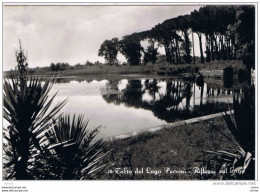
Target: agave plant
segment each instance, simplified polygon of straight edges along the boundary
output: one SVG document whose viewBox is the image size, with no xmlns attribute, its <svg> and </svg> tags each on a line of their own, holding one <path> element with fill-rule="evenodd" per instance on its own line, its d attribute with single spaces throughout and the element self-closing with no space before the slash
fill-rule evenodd
<svg viewBox="0 0 260 192">
<path fill-rule="evenodd" d="M 255 90 L 254 86 L 249 86 L 251 87 L 244 87 L 243 92 L 243 93 L 240 99 L 238 95 L 234 95 L 233 100 L 234 111 L 234 115 L 230 115 L 230 116 L 225 113 L 224 112 L 223 117 L 225 120 L 229 129 L 232 133 L 236 140 L 243 149 L 252 153 L 253 155 L 255 152 Z"/>
<path fill-rule="evenodd" d="M 4 172 L 4 179 L 15 179 L 19 180 L 36 179 L 93 179 L 99 176 L 102 172 L 109 164 L 105 163 L 103 165 L 103 160 L 109 151 L 103 153 L 103 146 L 107 143 L 101 139 L 94 141 L 98 133 L 98 129 L 91 131 L 86 130 L 88 122 L 83 120 L 83 116 L 76 117 L 74 114 L 73 118 L 66 116 L 62 117 L 58 113 L 66 103 L 67 99 L 53 106 L 52 104 L 57 92 L 49 98 L 49 93 L 56 79 L 50 78 L 43 83 L 42 79 L 35 77 L 28 78 L 26 57 L 20 43 L 20 49 L 16 54 L 18 66 L 18 74 L 8 79 L 4 79 L 4 101 L 3 110 L 5 119 L 9 125 L 4 128 L 3 156 Z"/>
<path fill-rule="evenodd" d="M 251 161 L 253 160 L 252 154 L 249 152 L 245 152 L 242 148 L 238 146 L 237 148 L 229 148 L 213 151 L 215 150 L 205 150 L 204 152 L 205 154 L 203 164 L 204 167 L 209 170 L 215 170 L 217 174 L 217 176 L 221 179 L 253 179 L 252 174 L 253 169 Z"/>
<path fill-rule="evenodd" d="M 21 179 L 33 179 L 32 175 L 29 174 L 30 170 L 30 164 L 29 159 L 32 154 L 32 148 L 36 147 L 38 151 L 43 151 L 44 143 L 46 143 L 46 138 L 43 133 L 52 125 L 52 120 L 65 104 L 66 100 L 59 103 L 51 109 L 49 109 L 57 93 L 55 94 L 49 99 L 48 94 L 53 84 L 52 79 L 48 80 L 42 85 L 41 81 L 37 77 L 29 79 L 25 84 L 18 78 L 11 77 L 11 80 L 4 79 L 4 117 L 10 124 L 5 132 L 5 138 L 12 148 L 12 154 L 8 148 L 4 148 L 6 154 L 13 155 L 9 158 L 7 166 L 8 168 L 12 164 L 14 165 L 12 170 L 8 174 L 6 179 L 12 178 Z"/>
<path fill-rule="evenodd" d="M 35 156 L 45 156 L 44 149 L 46 147 L 47 139 L 44 135 L 44 132 L 52 125 L 52 121 L 60 110 L 66 103 L 66 99 L 55 106 L 51 108 L 50 107 L 57 93 L 50 97 L 48 95 L 54 83 L 54 79 L 50 78 L 43 83 L 38 77 L 34 77 L 28 78 L 26 73 L 28 64 L 26 63 L 27 58 L 25 55 L 20 42 L 20 49 L 16 54 L 18 66 L 18 74 L 10 78 L 4 80 L 3 91 L 3 116 L 9 125 L 4 130 L 4 159 L 5 179 L 32 179 L 36 177 L 36 168 L 37 161 L 35 161 Z M 43 166 L 46 163 L 42 163 Z"/>
<path fill-rule="evenodd" d="M 223 116 L 228 128 L 234 136 L 235 140 L 232 139 L 215 127 L 215 129 L 219 131 L 222 134 L 230 141 L 238 147 L 236 148 L 230 148 L 219 150 L 205 150 L 203 157 L 204 157 L 203 164 L 204 168 L 216 170 L 218 174 L 225 169 L 224 174 L 219 174 L 221 179 L 254 179 L 254 171 L 255 165 L 254 161 L 255 153 L 255 110 L 254 85 L 249 88 L 244 88 L 241 98 L 240 99 L 237 95 L 233 97 L 234 114 L 232 114 L 230 110 L 230 116 L 224 111 Z"/>
<path fill-rule="evenodd" d="M 53 154 L 59 158 L 58 173 L 61 169 L 63 171 L 60 175 L 60 179 L 66 180 L 70 180 L 93 179 L 104 173 L 104 169 L 108 167 L 111 163 L 104 163 L 104 159 L 111 152 L 109 151 L 104 152 L 103 149 L 107 142 L 102 139 L 96 139 L 98 132 L 98 128 L 91 131 L 87 129 L 88 121 L 84 119 L 83 115 L 75 116 L 66 115 L 60 117 L 56 123 L 55 121 L 55 126 L 47 132 L 47 137 L 49 138 L 50 144 L 48 148 L 51 152 Z"/>
</svg>

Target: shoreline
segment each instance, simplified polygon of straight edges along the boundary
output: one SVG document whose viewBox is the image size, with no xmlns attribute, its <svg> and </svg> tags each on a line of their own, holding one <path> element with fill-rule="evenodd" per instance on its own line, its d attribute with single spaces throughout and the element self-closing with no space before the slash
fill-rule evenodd
<svg viewBox="0 0 260 192">
<path fill-rule="evenodd" d="M 144 65 L 133 66 L 111 65 L 113 66 L 105 65 L 89 66 L 85 66 L 81 68 L 76 68 L 68 69 L 57 71 L 51 71 L 48 67 L 42 68 L 35 68 L 29 69 L 29 74 L 42 76 L 43 75 L 59 75 L 60 77 L 75 76 L 84 76 L 115 75 L 156 75 L 163 76 L 167 75 L 173 76 L 184 73 L 197 72 L 198 70 L 205 73 L 207 76 L 218 77 L 220 73 L 217 71 L 222 71 L 226 67 L 232 67 L 236 70 L 244 67 L 241 60 L 229 60 L 227 61 L 215 61 L 207 63 L 185 64 L 172 65 L 168 64 L 168 65 L 164 64 Z M 5 71 L 3 76 L 8 76 L 11 72 L 15 74 L 15 71 Z"/>
<path fill-rule="evenodd" d="M 233 138 L 233 136 L 226 126 L 225 120 L 221 117 L 217 117 L 188 124 L 180 124 L 179 126 L 171 127 L 153 132 L 143 132 L 132 137 L 109 141 L 108 142 L 107 150 L 112 148 L 111 156 L 107 161 L 114 160 L 114 163 L 110 169 L 113 172 L 102 175 L 102 179 L 107 180 L 199 180 L 203 179 L 205 175 L 193 173 L 190 174 L 195 167 L 200 167 L 201 156 L 203 155 L 203 151 L 210 149 L 213 150 L 217 150 L 224 149 L 228 147 L 236 147 L 236 145 L 227 139 L 222 133 L 226 134 L 229 138 Z M 160 170 L 167 167 L 173 170 L 183 170 L 185 173 L 168 174 L 162 171 L 160 174 L 148 174 L 150 173 L 136 174 L 116 173 L 116 170 L 127 170 L 136 173 L 135 170 L 144 168 L 145 169 Z"/>
<path fill-rule="evenodd" d="M 153 127 L 136 131 L 131 132 L 115 136 L 109 137 L 108 140 L 112 141 L 119 140 L 123 139 L 130 138 L 137 136 L 143 133 L 150 133 L 157 132 L 164 129 L 170 129 L 175 128 L 179 126 L 182 126 L 191 124 L 198 123 L 202 121 L 205 121 L 213 119 L 220 117 L 222 117 L 223 113 L 227 113 L 227 115 L 233 114 L 234 112 L 234 110 L 230 110 L 232 111 L 225 111 L 208 115 L 197 117 L 189 119 L 166 124 Z"/>
</svg>

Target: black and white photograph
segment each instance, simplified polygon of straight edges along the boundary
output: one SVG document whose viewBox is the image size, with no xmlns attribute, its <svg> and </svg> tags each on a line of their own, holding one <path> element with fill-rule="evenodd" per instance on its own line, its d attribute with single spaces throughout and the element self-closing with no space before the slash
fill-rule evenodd
<svg viewBox="0 0 260 192">
<path fill-rule="evenodd" d="M 135 3 L 99 3 L 2 3 L 2 84 L 3 88 L 2 145 L 2 181 L 27 180 L 108 180 L 113 181 L 128 180 L 207 181 L 245 181 L 254 183 L 257 179 L 257 91 L 256 49 L 257 25 L 257 3 L 251 3 L 184 3 L 153 3 L 149 4 Z"/>
</svg>

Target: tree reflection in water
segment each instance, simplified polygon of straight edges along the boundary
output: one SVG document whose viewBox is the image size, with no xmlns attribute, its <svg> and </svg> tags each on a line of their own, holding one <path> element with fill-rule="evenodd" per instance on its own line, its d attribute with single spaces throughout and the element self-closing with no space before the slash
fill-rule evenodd
<svg viewBox="0 0 260 192">
<path fill-rule="evenodd" d="M 129 107 L 141 108 L 152 111 L 157 118 L 170 122 L 178 120 L 186 119 L 228 110 L 228 100 L 225 98 L 233 92 L 229 89 L 225 89 L 220 87 L 214 88 L 205 83 L 199 87 L 193 82 L 188 82 L 169 80 L 145 79 L 143 80 L 128 80 L 126 85 L 123 89 L 119 90 L 119 86 L 122 81 L 117 80 L 109 81 L 106 86 L 106 90 L 103 94 L 104 100 L 109 103 L 113 103 L 117 105 L 122 104 Z M 149 101 L 146 97 L 149 96 Z M 205 88 L 206 86 L 206 91 L 204 92 Z"/>
</svg>

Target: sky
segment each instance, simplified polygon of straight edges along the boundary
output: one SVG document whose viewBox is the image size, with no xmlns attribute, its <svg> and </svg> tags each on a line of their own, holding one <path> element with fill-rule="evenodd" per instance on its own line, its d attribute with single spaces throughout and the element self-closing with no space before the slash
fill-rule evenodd
<svg viewBox="0 0 260 192">
<path fill-rule="evenodd" d="M 3 69 L 6 70 L 14 69 L 16 65 L 15 52 L 19 46 L 19 39 L 21 39 L 23 48 L 28 52 L 28 63 L 30 68 L 37 67 L 50 66 L 51 63 L 66 62 L 72 65 L 79 63 L 83 64 L 88 60 L 92 62 L 99 61 L 104 62 L 104 58 L 98 56 L 98 51 L 103 41 L 109 39 L 116 37 L 120 39 L 125 35 L 129 35 L 133 33 L 148 30 L 167 19 L 181 15 L 188 14 L 192 11 L 199 8 L 200 6 L 117 6 L 45 6 L 41 5 L 35 6 L 25 6 L 5 5 L 3 9 Z"/>
</svg>

